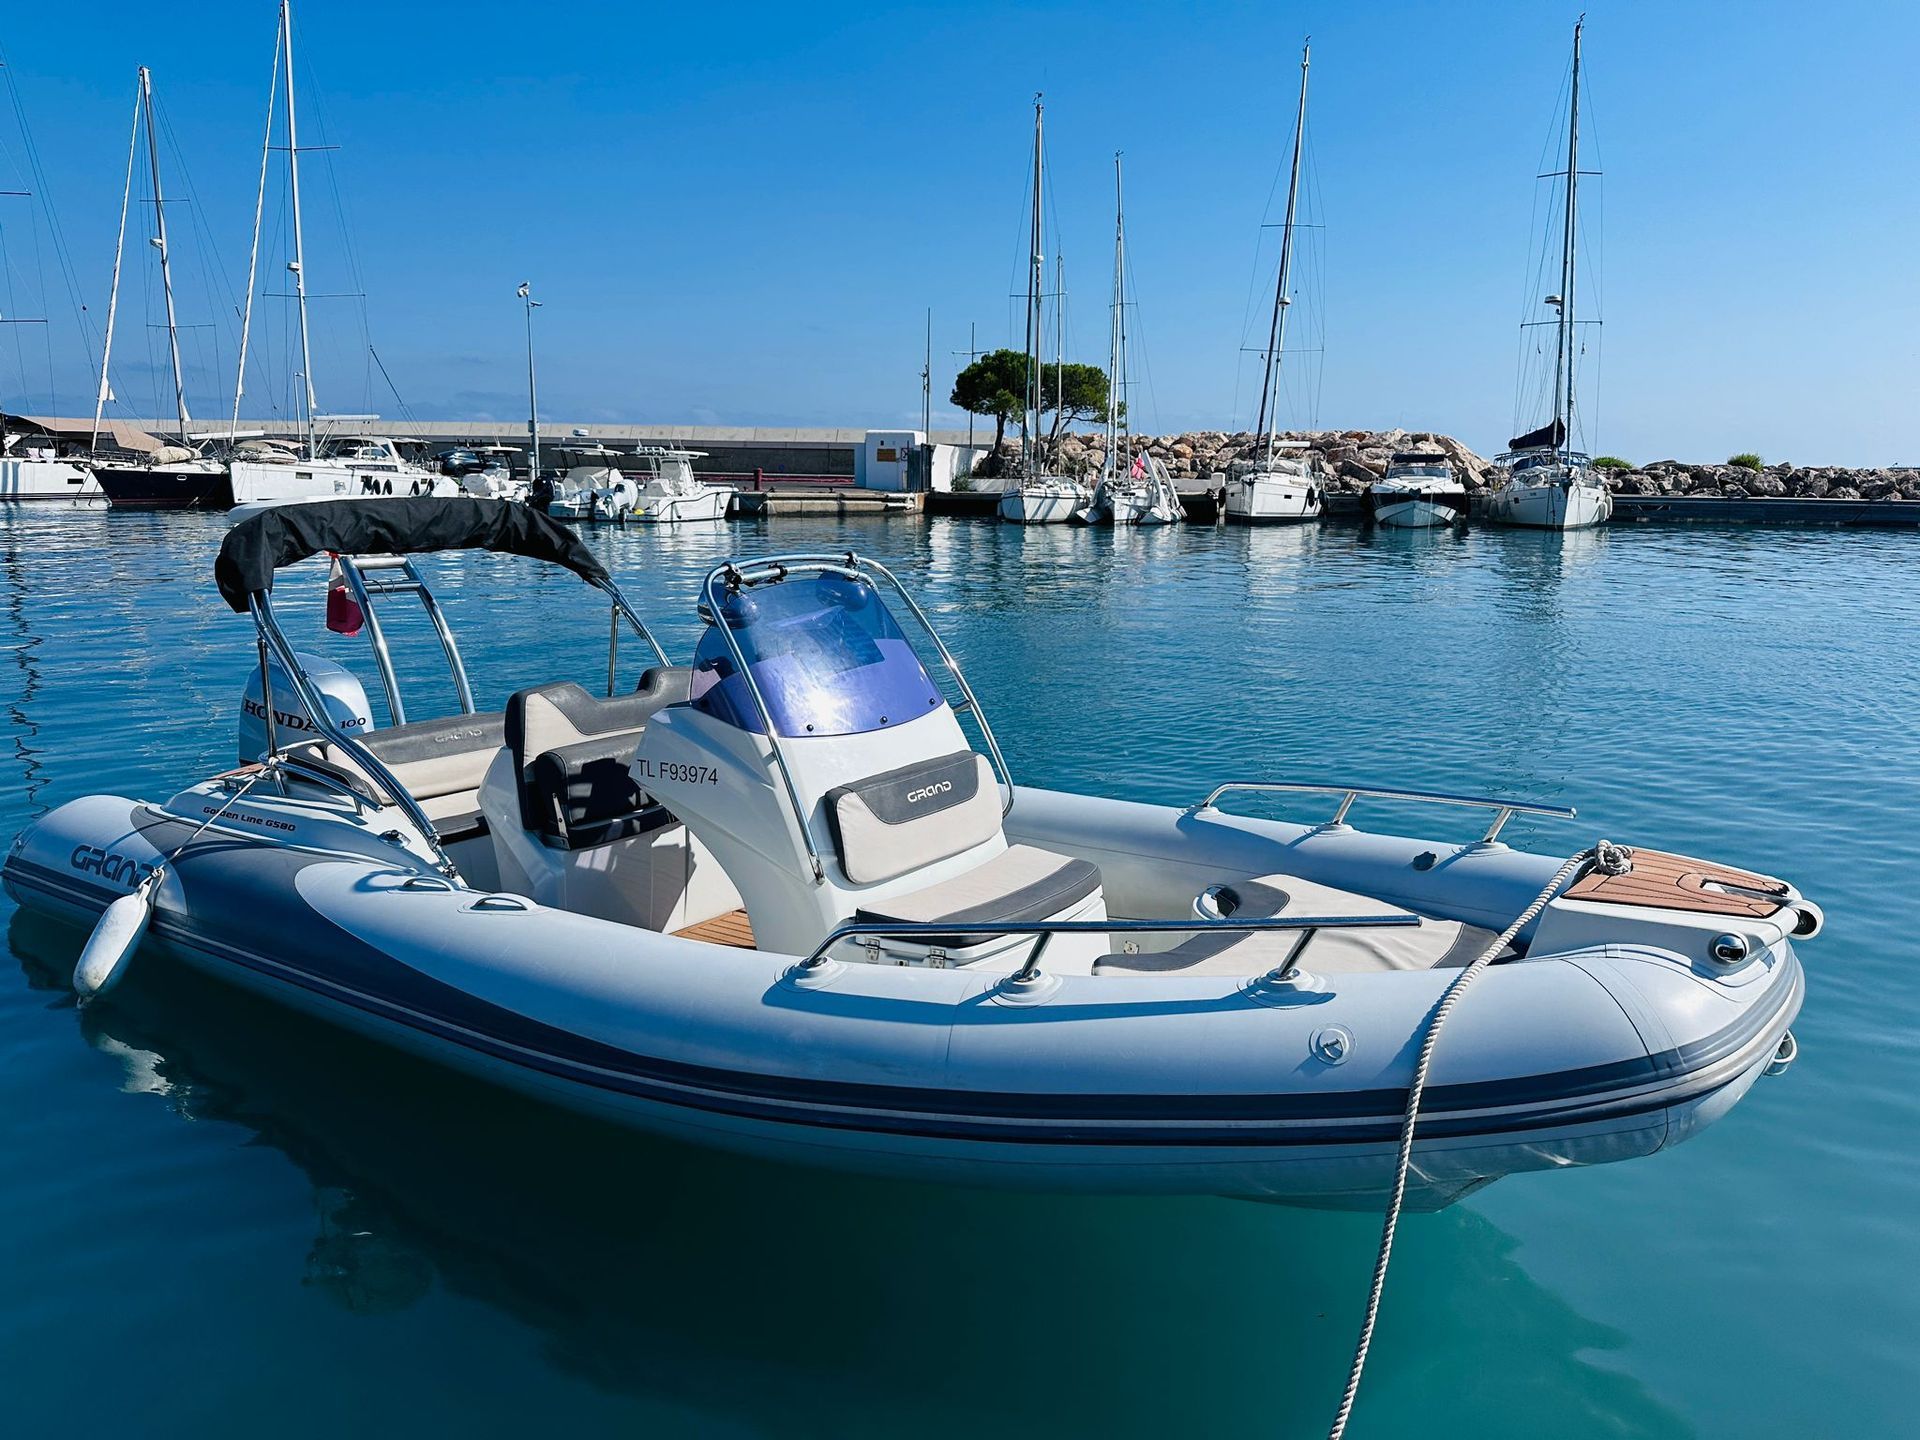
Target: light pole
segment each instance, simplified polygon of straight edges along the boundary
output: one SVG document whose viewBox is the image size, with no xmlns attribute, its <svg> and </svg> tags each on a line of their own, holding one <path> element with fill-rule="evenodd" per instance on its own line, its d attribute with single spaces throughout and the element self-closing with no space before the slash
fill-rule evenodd
<svg viewBox="0 0 1920 1440">
<path fill-rule="evenodd" d="M 524 301 L 526 322 L 529 394 L 529 430 L 531 446 L 529 484 L 537 483 L 540 475 L 540 440 L 537 405 L 537 388 L 533 339 L 533 312 L 541 304 L 530 297 L 530 282 L 521 282 L 516 293 Z"/>
</svg>

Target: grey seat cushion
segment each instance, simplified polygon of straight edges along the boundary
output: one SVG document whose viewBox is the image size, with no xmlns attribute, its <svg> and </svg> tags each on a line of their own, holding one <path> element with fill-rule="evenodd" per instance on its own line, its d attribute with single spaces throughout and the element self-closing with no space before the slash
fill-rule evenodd
<svg viewBox="0 0 1920 1440">
<path fill-rule="evenodd" d="M 1251 976 L 1269 972 L 1291 961 L 1303 970 L 1321 974 L 1464 967 L 1497 937 L 1494 932 L 1451 920 L 1422 917 L 1420 926 L 1199 934 L 1164 952 L 1108 955 L 1094 964 L 1095 975 L 1137 975 L 1160 974 Z M 1233 885 L 1241 900 L 1235 918 L 1257 918 L 1290 914 L 1301 916 L 1403 916 L 1414 913 L 1368 896 L 1288 876 L 1274 875 Z"/>
<path fill-rule="evenodd" d="M 826 796 L 826 810 L 840 864 L 849 881 L 857 885 L 881 883 L 966 851 L 1000 834 L 1002 814 L 999 789 L 986 757 L 964 751 L 915 763 L 831 789 Z"/>
<path fill-rule="evenodd" d="M 618 803 L 631 802 L 627 814 L 636 818 L 652 801 L 628 780 L 623 787 L 599 761 L 618 755 L 622 768 L 630 760 L 648 720 L 662 708 L 687 700 L 692 674 L 687 667 L 654 667 L 643 674 L 638 688 L 630 694 L 601 698 L 571 681 L 524 689 L 510 697 L 503 718 L 504 742 L 511 752 L 518 783 L 522 827 L 549 842 L 576 849 L 588 842 L 580 838 L 615 819 Z M 567 816 L 573 816 L 577 828 L 569 828 Z M 549 753 L 557 758 L 542 766 Z"/>
<path fill-rule="evenodd" d="M 570 850 L 584 849 L 656 830 L 672 822 L 671 815 L 634 782 L 630 768 L 633 741 L 625 734 L 583 741 L 540 753 L 530 767 L 524 786 L 540 824 L 528 827 L 550 848 Z"/>
<path fill-rule="evenodd" d="M 1014 845 L 984 864 L 950 880 L 867 904 L 856 911 L 854 919 L 867 922 L 948 923 L 1020 922 L 1053 918 L 1098 892 L 1101 882 L 1098 868 L 1089 862 L 1022 845 Z M 934 934 L 913 937 L 913 943 L 956 949 L 990 943 L 997 935 Z"/>
</svg>

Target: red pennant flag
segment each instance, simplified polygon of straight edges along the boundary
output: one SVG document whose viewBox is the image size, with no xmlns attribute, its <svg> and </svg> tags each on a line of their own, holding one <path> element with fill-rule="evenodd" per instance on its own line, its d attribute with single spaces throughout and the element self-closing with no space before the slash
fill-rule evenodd
<svg viewBox="0 0 1920 1440">
<path fill-rule="evenodd" d="M 363 611 L 349 591 L 339 561 L 335 557 L 330 570 L 326 600 L 326 628 L 332 632 L 353 637 L 359 633 L 364 622 Z"/>
</svg>

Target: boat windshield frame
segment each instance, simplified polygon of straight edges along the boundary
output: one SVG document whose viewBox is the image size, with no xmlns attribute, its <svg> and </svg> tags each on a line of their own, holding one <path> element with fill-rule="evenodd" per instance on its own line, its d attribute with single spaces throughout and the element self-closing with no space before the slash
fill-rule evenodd
<svg viewBox="0 0 1920 1440">
<path fill-rule="evenodd" d="M 917 601 L 896 575 L 882 563 L 850 550 L 836 554 L 799 554 L 727 562 L 708 572 L 700 591 L 700 613 L 719 635 L 759 719 L 811 864 L 815 884 L 825 883 L 826 870 L 782 744 L 781 730 L 734 629 L 723 618 L 727 596 L 760 585 L 778 584 L 803 575 L 831 574 L 868 585 L 882 579 L 904 603 L 910 616 L 932 644 L 940 662 L 953 681 L 962 699 L 949 703 L 952 711 L 971 713 L 979 728 L 1002 793 L 1002 817 L 1013 808 L 1014 782 L 985 713 L 958 663 Z M 875 596 L 889 610 L 883 596 Z"/>
</svg>

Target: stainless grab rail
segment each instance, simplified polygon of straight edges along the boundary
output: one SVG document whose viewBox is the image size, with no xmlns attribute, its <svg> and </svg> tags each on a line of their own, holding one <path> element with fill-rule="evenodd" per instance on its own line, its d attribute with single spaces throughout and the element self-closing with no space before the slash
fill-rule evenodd
<svg viewBox="0 0 1920 1440">
<path fill-rule="evenodd" d="M 1418 915 L 1402 913 L 1372 916 L 1285 916 L 1183 920 L 1123 919 L 953 922 L 843 922 L 828 933 L 798 967 L 802 972 L 815 971 L 826 963 L 830 948 L 848 938 L 911 938 L 924 935 L 996 936 L 1013 934 L 1037 936 L 1037 944 L 1013 979 L 1026 982 L 1038 975 L 1038 963 L 1051 937 L 1057 934 L 1150 934 L 1237 933 L 1385 927 L 1417 927 L 1423 922 Z M 1294 955 L 1269 974 L 1283 980 L 1294 971 Z"/>
<path fill-rule="evenodd" d="M 988 750 L 990 762 L 1003 789 L 1002 817 L 1012 809 L 1014 790 L 1012 778 L 985 714 L 958 664 L 919 605 L 896 576 L 882 564 L 849 551 L 839 555 L 801 554 L 722 564 L 708 573 L 701 587 L 701 603 L 705 616 L 719 633 L 758 713 L 817 884 L 825 882 L 825 869 L 767 703 L 738 639 L 722 617 L 722 582 L 735 589 L 780 580 L 796 574 L 831 573 L 858 580 L 868 571 L 884 578 L 907 605 L 914 619 L 931 640 L 964 699 L 962 707 L 974 715 Z"/>
<path fill-rule="evenodd" d="M 1493 844 L 1506 823 L 1514 814 L 1529 814 L 1564 819 L 1574 818 L 1578 811 L 1573 807 L 1506 799 L 1377 787 L 1299 782 L 1229 782 L 1217 787 L 1203 800 L 1186 811 L 1190 815 L 1217 808 L 1217 800 L 1231 792 L 1339 794 L 1342 798 L 1332 818 L 1322 824 L 1324 829 L 1342 826 L 1355 799 L 1381 799 L 1496 810 L 1497 814 L 1477 844 Z"/>
<path fill-rule="evenodd" d="M 450 879 L 459 873 L 442 846 L 437 828 L 391 770 L 358 739 L 349 735 L 335 723 L 322 697 L 315 691 L 274 616 L 268 591 L 255 591 L 248 598 L 258 634 L 265 647 L 270 648 L 305 707 L 313 728 L 334 744 L 339 745 L 386 794 L 389 800 L 406 814 L 437 858 L 437 868 Z M 262 669 L 263 691 L 270 727 L 273 709 L 268 673 L 263 659 Z M 277 736 L 270 729 L 270 748 L 278 754 Z"/>
</svg>

